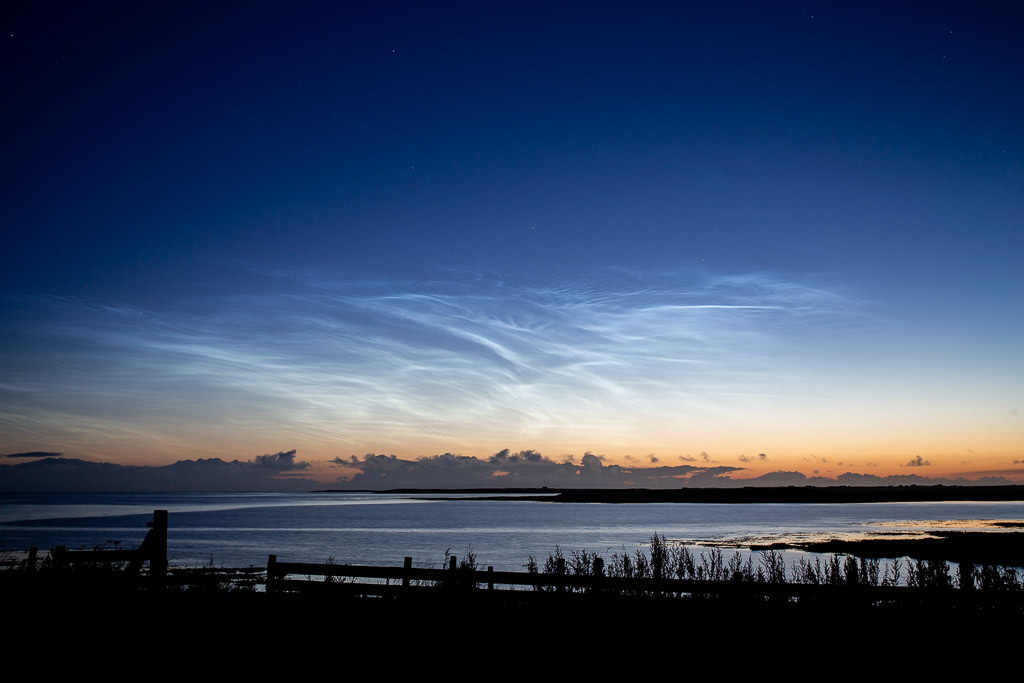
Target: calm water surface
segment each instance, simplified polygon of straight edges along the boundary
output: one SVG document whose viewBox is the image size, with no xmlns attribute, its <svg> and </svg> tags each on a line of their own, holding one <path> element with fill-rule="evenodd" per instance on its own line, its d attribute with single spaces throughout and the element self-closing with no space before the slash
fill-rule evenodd
<svg viewBox="0 0 1024 683">
<path fill-rule="evenodd" d="M 466 496 L 449 496 L 440 501 L 405 495 L 300 493 L 160 494 L 0 494 L 0 551 L 23 550 L 33 545 L 45 550 L 53 546 L 90 547 L 116 541 L 130 548 L 141 542 L 154 509 L 169 509 L 169 559 L 176 565 L 214 564 L 224 566 L 265 565 L 268 553 L 276 553 L 281 561 L 321 562 L 333 556 L 338 563 L 400 565 L 404 556 L 412 556 L 417 566 L 441 566 L 447 550 L 460 557 L 471 549 L 480 565 L 502 570 L 519 570 L 530 555 L 543 559 L 559 545 L 564 552 L 583 549 L 605 555 L 641 548 L 654 532 L 695 547 L 719 544 L 739 546 L 780 540 L 918 533 L 958 520 L 972 520 L 958 528 L 984 528 L 984 520 L 1024 519 L 1024 503 L 937 503 L 724 505 L 720 504 L 564 504 L 529 502 L 459 500 Z M 791 560 L 803 553 L 788 552 Z"/>
</svg>

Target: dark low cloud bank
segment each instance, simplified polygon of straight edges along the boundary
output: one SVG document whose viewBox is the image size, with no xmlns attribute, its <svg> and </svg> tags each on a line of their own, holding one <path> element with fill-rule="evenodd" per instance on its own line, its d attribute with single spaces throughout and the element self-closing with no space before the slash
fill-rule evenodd
<svg viewBox="0 0 1024 683">
<path fill-rule="evenodd" d="M 587 452 L 580 459 L 570 458 L 557 462 L 531 450 L 514 453 L 505 449 L 485 459 L 448 453 L 406 461 L 394 455 L 368 454 L 362 457 L 336 458 L 333 463 L 359 471 L 351 480 L 338 479 L 347 489 L 431 488 L 549 487 L 556 488 L 582 487 L 593 488 L 675 488 L 681 486 L 686 478 L 701 474 L 739 471 L 739 467 L 721 467 L 713 468 L 685 465 L 645 467 L 631 467 L 604 464 L 602 457 Z"/>
<path fill-rule="evenodd" d="M 632 467 L 605 464 L 600 456 L 588 453 L 580 459 L 569 458 L 559 463 L 531 450 L 512 453 L 506 449 L 486 459 L 448 453 L 411 460 L 402 459 L 394 455 L 368 454 L 361 457 L 335 458 L 334 464 L 358 471 L 352 479 L 338 478 L 342 488 L 376 490 L 402 488 L 491 488 L 498 487 L 531 488 L 547 486 L 553 488 L 649 488 L 783 486 L 876 486 L 899 485 L 1000 485 L 1017 483 L 1003 477 L 987 477 L 977 480 L 923 477 L 917 474 L 881 476 L 848 472 L 835 478 L 809 477 L 799 472 L 778 471 L 751 478 L 732 478 L 734 474 L 743 471 L 742 467 L 699 465 Z"/>
<path fill-rule="evenodd" d="M 248 461 L 226 461 L 216 458 L 179 461 L 167 466 L 135 466 L 93 462 L 72 458 L 47 458 L 0 468 L 0 491 L 271 491 L 308 490 L 322 487 L 317 481 L 293 474 L 310 468 L 309 463 L 296 461 L 296 450 L 258 456 Z"/>
<path fill-rule="evenodd" d="M 797 471 L 776 471 L 752 478 L 735 478 L 744 468 L 703 462 L 681 465 L 636 467 L 605 463 L 604 458 L 591 453 L 556 461 L 532 450 L 513 452 L 506 449 L 484 459 L 448 453 L 409 460 L 392 455 L 374 454 L 334 459 L 333 464 L 347 471 L 333 488 L 353 489 L 440 488 L 643 488 L 788 486 L 988 485 L 1001 485 L 1017 483 L 1002 476 L 986 476 L 978 479 L 926 477 L 916 474 L 881 476 L 848 472 L 835 478 L 809 477 Z M 310 463 L 299 461 L 295 450 L 259 455 L 248 461 L 213 459 L 182 460 L 166 466 L 135 466 L 93 462 L 41 452 L 5 456 L 39 459 L 0 467 L 0 491 L 305 491 L 325 488 L 323 483 L 309 478 Z"/>
<path fill-rule="evenodd" d="M 13 453 L 13 454 L 0 455 L 0 457 L 9 458 L 54 458 L 61 457 L 64 453 L 52 452 L 32 451 L 34 452 Z"/>
</svg>

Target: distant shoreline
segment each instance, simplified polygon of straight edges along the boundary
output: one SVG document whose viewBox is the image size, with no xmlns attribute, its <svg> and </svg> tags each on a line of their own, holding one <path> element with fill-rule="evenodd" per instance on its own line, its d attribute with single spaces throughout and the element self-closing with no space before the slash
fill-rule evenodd
<svg viewBox="0 0 1024 683">
<path fill-rule="evenodd" d="M 364 491 L 322 490 L 317 493 L 352 493 L 438 495 L 467 494 L 466 500 L 493 500 L 565 503 L 608 503 L 613 504 L 664 503 L 757 504 L 834 504 L 965 501 L 992 502 L 998 501 L 1015 502 L 1024 501 L 1024 485 L 986 486 L 914 486 L 856 487 L 835 486 L 714 488 L 648 489 L 471 488 L 431 489 L 397 489 Z"/>
<path fill-rule="evenodd" d="M 786 543 L 775 543 L 763 546 L 751 545 L 750 550 L 774 549 L 778 550 L 793 549 L 826 555 L 832 554 L 851 555 L 861 558 L 907 558 L 933 560 L 944 560 L 949 562 L 1024 567 L 1024 533 L 1014 531 L 996 532 L 961 531 L 930 531 L 927 538 L 903 538 L 833 539 L 825 541 Z M 1016 528 L 1020 523 L 1004 522 L 1005 528 Z"/>
</svg>

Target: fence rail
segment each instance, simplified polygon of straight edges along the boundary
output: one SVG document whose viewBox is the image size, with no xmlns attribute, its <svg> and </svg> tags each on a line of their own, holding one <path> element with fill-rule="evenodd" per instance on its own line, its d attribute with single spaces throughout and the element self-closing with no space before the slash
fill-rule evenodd
<svg viewBox="0 0 1024 683">
<path fill-rule="evenodd" d="M 380 566 L 279 562 L 274 554 L 268 557 L 266 589 L 269 593 L 302 593 L 317 592 L 376 597 L 447 593 L 522 602 L 560 595 L 598 598 L 645 599 L 705 599 L 802 604 L 838 603 L 864 605 L 943 605 L 973 608 L 992 608 L 1024 610 L 1024 593 L 889 586 L 810 585 L 801 583 L 606 576 L 599 557 L 590 575 L 566 574 L 564 560 L 558 560 L 555 573 L 495 571 L 492 566 L 482 570 L 458 566 L 454 556 L 446 569 L 412 567 L 412 558 L 406 557 L 403 566 Z"/>
</svg>

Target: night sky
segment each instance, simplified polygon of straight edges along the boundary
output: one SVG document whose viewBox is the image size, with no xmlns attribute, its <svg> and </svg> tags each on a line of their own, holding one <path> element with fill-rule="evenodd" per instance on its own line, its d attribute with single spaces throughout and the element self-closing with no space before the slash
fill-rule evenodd
<svg viewBox="0 0 1024 683">
<path fill-rule="evenodd" d="M 47 455 L 134 466 L 201 458 L 294 464 L 322 482 L 353 475 L 377 453 L 411 461 L 440 453 L 486 460 L 500 476 L 503 449 L 559 463 L 635 467 L 722 467 L 741 479 L 780 470 L 830 478 L 846 474 L 1024 478 L 1024 7 L 1014 3 L 723 2 L 719 3 L 264 3 L 14 2 L 0 13 L 3 247 L 0 251 L 0 451 L 7 466 Z"/>
</svg>

